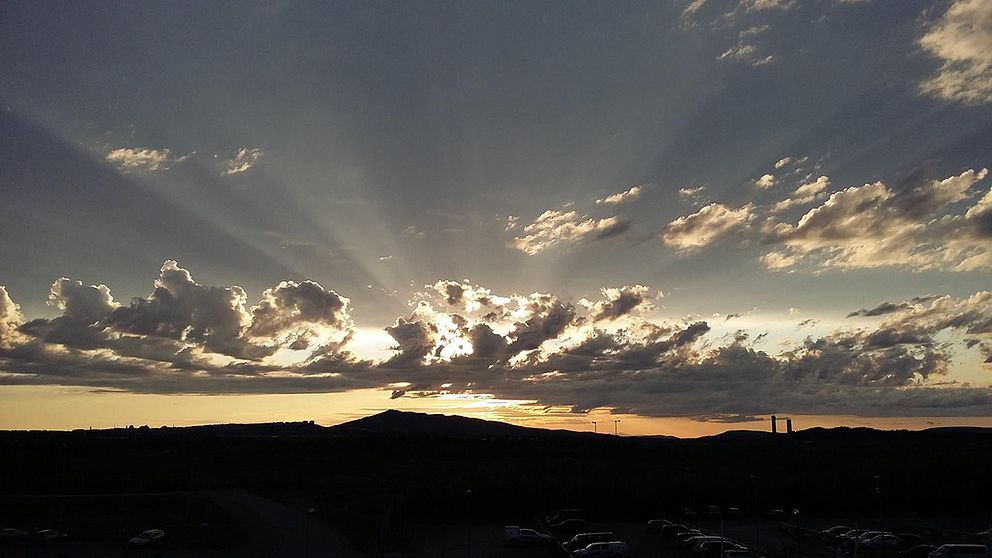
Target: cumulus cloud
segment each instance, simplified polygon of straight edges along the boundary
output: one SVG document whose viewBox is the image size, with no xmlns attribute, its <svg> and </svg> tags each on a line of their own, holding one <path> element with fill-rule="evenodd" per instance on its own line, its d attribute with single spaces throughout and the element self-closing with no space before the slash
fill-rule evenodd
<svg viewBox="0 0 992 558">
<path fill-rule="evenodd" d="M 785 157 L 777 161 L 774 165 L 775 169 L 780 169 L 792 162 L 792 157 L 788 156 Z"/>
<path fill-rule="evenodd" d="M 827 189 L 831 185 L 828 176 L 821 176 L 815 180 L 802 184 L 794 191 L 790 197 L 777 203 L 772 207 L 771 211 L 775 213 L 783 211 L 795 206 L 808 204 L 818 199 Z"/>
<path fill-rule="evenodd" d="M 264 151 L 260 148 L 255 148 L 243 147 L 238 150 L 233 158 L 224 161 L 225 169 L 220 175 L 227 176 L 242 173 L 252 168 L 264 155 Z"/>
<path fill-rule="evenodd" d="M 14 303 L 4 286 L 0 284 L 0 348 L 14 341 L 17 336 L 17 329 L 23 321 L 23 316 L 20 311 L 20 306 Z"/>
<path fill-rule="evenodd" d="M 992 359 L 992 292 L 979 292 L 965 298 L 931 295 L 880 304 L 851 314 L 879 318 L 877 325 L 841 329 L 801 339 L 777 355 L 757 348 L 765 335 L 741 330 L 712 339 L 709 323 L 647 320 L 651 290 L 643 284 L 603 289 L 599 300 L 574 304 L 552 293 L 495 295 L 487 288 L 464 281 L 439 281 L 426 289 L 409 314 L 384 327 L 394 341 L 393 354 L 379 361 L 364 360 L 348 352 L 350 321 L 348 299 L 312 281 L 285 281 L 265 291 L 258 304 L 248 309 L 242 288 L 203 286 L 175 262 L 167 261 L 161 268 L 153 293 L 125 305 L 114 300 L 108 287 L 61 278 L 52 283 L 50 303 L 62 313 L 56 319 L 25 322 L 4 289 L 0 289 L 0 383 L 79 385 L 147 393 L 280 393 L 342 391 L 364 388 L 382 389 L 385 397 L 431 397 L 446 393 L 475 393 L 569 407 L 577 413 L 597 408 L 655 416 L 746 417 L 778 412 L 891 415 L 987 415 L 992 408 L 991 390 L 954 384 L 950 371 L 956 340 Z M 302 360 L 288 363 L 269 354 L 297 343 L 300 330 L 323 343 Z"/>
<path fill-rule="evenodd" d="M 621 235 L 630 228 L 630 222 L 617 216 L 599 219 L 591 218 L 573 211 L 547 210 L 534 221 L 523 228 L 523 235 L 513 238 L 513 247 L 529 255 L 536 255 L 547 249 L 560 244 L 571 244 L 604 239 Z"/>
<path fill-rule="evenodd" d="M 173 155 L 171 150 L 166 148 L 160 149 L 132 147 L 114 149 L 105 154 L 105 159 L 123 172 L 149 172 L 167 170 L 175 163 L 181 162 L 187 159 L 189 155 L 177 157 Z"/>
<path fill-rule="evenodd" d="M 941 65 L 937 72 L 923 81 L 920 86 L 922 92 L 940 99 L 968 104 L 980 104 L 992 102 L 992 4 L 984 0 L 955 0 L 939 19 L 927 27 L 926 32 L 919 40 L 920 47 L 939 60 Z"/>
<path fill-rule="evenodd" d="M 760 189 L 766 189 L 770 188 L 775 185 L 776 181 L 775 176 L 771 174 L 765 174 L 754 182 L 756 187 Z"/>
<path fill-rule="evenodd" d="M 293 348 L 297 350 L 307 348 L 311 337 L 317 334 L 320 328 L 347 331 L 352 328 L 349 312 L 350 299 L 341 296 L 332 290 L 325 290 L 320 284 L 313 281 L 305 281 L 298 283 L 291 281 L 284 281 L 275 287 L 264 291 L 261 301 L 251 309 L 251 320 L 246 332 L 248 336 L 277 339 L 281 336 L 290 335 L 295 339 Z"/>
<path fill-rule="evenodd" d="M 690 215 L 679 217 L 664 227 L 661 237 L 664 243 L 677 249 L 685 251 L 696 249 L 706 246 L 734 231 L 739 230 L 747 226 L 753 216 L 752 211 L 753 207 L 750 203 L 734 210 L 718 203 L 712 203 Z"/>
<path fill-rule="evenodd" d="M 634 285 L 617 288 L 602 288 L 601 293 L 604 300 L 593 302 L 584 300 L 580 301 L 589 309 L 592 314 L 591 318 L 594 322 L 617 319 L 637 311 L 650 311 L 652 306 L 649 288 L 643 285 Z"/>
<path fill-rule="evenodd" d="M 595 204 L 620 204 L 634 201 L 640 197 L 644 188 L 643 186 L 634 186 L 625 191 L 618 192 L 596 200 Z"/>
<path fill-rule="evenodd" d="M 894 189 L 881 182 L 850 187 L 833 193 L 820 205 L 807 212 L 796 224 L 768 221 L 764 226 L 766 243 L 784 246 L 762 258 L 769 268 L 785 268 L 807 261 L 823 267 L 842 268 L 865 268 L 885 266 L 911 266 L 917 269 L 941 269 L 966 270 L 991 265 L 992 238 L 983 231 L 987 228 L 986 196 L 962 215 L 939 213 L 947 208 L 970 197 L 972 186 L 987 177 L 987 169 L 969 170 L 942 180 L 925 180 L 918 184 Z"/>
</svg>

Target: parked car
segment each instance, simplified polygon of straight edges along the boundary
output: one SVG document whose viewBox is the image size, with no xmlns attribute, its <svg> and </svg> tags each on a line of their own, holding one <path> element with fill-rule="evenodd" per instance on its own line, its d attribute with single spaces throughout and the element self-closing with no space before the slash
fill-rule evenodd
<svg viewBox="0 0 992 558">
<path fill-rule="evenodd" d="M 161 545 L 164 542 L 165 534 L 161 529 L 151 529 L 143 531 L 128 541 L 128 546 L 134 548 L 138 548 L 153 547 Z"/>
<path fill-rule="evenodd" d="M 819 533 L 822 539 L 827 540 L 833 540 L 843 535 L 851 530 L 851 527 L 837 525 L 821 531 Z"/>
<path fill-rule="evenodd" d="M 717 536 L 703 535 L 698 535 L 689 538 L 682 542 L 682 547 L 688 551 L 697 552 L 698 546 L 704 542 L 715 541 L 720 541 L 721 537 Z"/>
<path fill-rule="evenodd" d="M 554 541 L 550 536 L 528 528 L 522 528 L 518 526 L 504 526 L 504 542 L 512 546 L 543 545 Z"/>
<path fill-rule="evenodd" d="M 28 535 L 25 531 L 14 528 L 4 528 L 0 530 L 0 544 L 11 543 L 21 541 L 27 539 Z"/>
<path fill-rule="evenodd" d="M 838 540 L 846 542 L 853 542 L 859 538 L 863 534 L 869 532 L 869 529 L 864 529 L 856 528 L 848 531 L 842 535 L 838 536 Z"/>
<path fill-rule="evenodd" d="M 987 556 L 988 550 L 987 545 L 971 544 L 944 544 L 929 554 L 929 558 L 981 558 Z"/>
<path fill-rule="evenodd" d="M 547 515 L 544 519 L 545 523 L 549 524 L 558 523 L 570 519 L 586 519 L 583 510 L 571 508 L 573 509 L 555 509 L 552 513 Z"/>
<path fill-rule="evenodd" d="M 862 542 L 861 546 L 866 549 L 873 549 L 877 550 L 884 549 L 891 549 L 895 548 L 900 544 L 901 540 L 897 535 L 887 533 L 875 536 Z"/>
<path fill-rule="evenodd" d="M 899 552 L 898 555 L 901 558 L 928 558 L 931 553 L 936 550 L 936 546 L 925 544 L 919 544 Z"/>
<path fill-rule="evenodd" d="M 603 532 L 579 533 L 574 536 L 568 541 L 562 544 L 566 551 L 571 552 L 586 548 L 590 544 L 594 543 L 616 541 L 616 537 L 613 532 L 605 531 Z"/>
<path fill-rule="evenodd" d="M 684 545 L 685 541 L 693 537 L 704 535 L 699 529 L 689 529 L 689 530 L 682 532 L 677 533 L 673 539 L 680 545 Z"/>
<path fill-rule="evenodd" d="M 51 529 L 44 529 L 35 532 L 30 535 L 31 542 L 36 545 L 50 545 L 62 542 L 67 538 L 67 534 Z"/>
<path fill-rule="evenodd" d="M 647 522 L 647 532 L 655 534 L 661 533 L 664 526 L 673 524 L 669 520 L 661 519 L 652 519 Z"/>
<path fill-rule="evenodd" d="M 682 531 L 687 531 L 688 527 L 683 524 L 676 524 L 672 524 L 663 526 L 660 532 L 663 539 L 668 540 L 674 539 L 675 534 Z"/>
<path fill-rule="evenodd" d="M 585 520 L 577 518 L 573 518 L 571 519 L 566 519 L 560 522 L 550 524 L 547 526 L 550 531 L 563 535 L 573 535 L 588 531 L 588 526 Z"/>
<path fill-rule="evenodd" d="M 697 544 L 693 549 L 695 554 L 705 557 L 719 558 L 723 552 L 729 549 L 741 549 L 741 547 L 735 543 L 725 539 L 721 541 L 720 539 L 716 540 L 704 541 Z"/>
<path fill-rule="evenodd" d="M 863 545 L 867 542 L 876 537 L 885 534 L 890 534 L 882 531 L 869 530 L 863 533 L 857 537 L 857 541 L 859 545 Z"/>
<path fill-rule="evenodd" d="M 611 541 L 609 542 L 601 542 L 590 544 L 585 548 L 575 552 L 575 558 L 629 558 L 629 552 L 628 546 L 625 542 L 619 541 Z"/>
</svg>

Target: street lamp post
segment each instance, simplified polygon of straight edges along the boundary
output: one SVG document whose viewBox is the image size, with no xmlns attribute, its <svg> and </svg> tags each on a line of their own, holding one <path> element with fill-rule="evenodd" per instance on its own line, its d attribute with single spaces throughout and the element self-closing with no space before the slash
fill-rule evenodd
<svg viewBox="0 0 992 558">
<path fill-rule="evenodd" d="M 614 420 L 615 430 L 615 435 L 618 435 L 618 426 L 621 421 L 620 419 L 616 419 Z"/>
</svg>

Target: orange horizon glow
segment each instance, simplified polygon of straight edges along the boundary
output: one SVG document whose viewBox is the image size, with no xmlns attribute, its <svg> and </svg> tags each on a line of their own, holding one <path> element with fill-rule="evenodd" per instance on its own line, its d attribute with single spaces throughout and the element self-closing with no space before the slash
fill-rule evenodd
<svg viewBox="0 0 992 558">
<path fill-rule="evenodd" d="M 222 396 L 196 395 L 151 395 L 120 392 L 95 392 L 90 388 L 21 386 L 0 386 L 0 397 L 6 402 L 0 413 L 0 430 L 66 430 L 147 425 L 154 428 L 162 426 L 190 426 L 227 423 L 252 423 L 312 421 L 323 426 L 332 426 L 391 409 L 471 417 L 530 427 L 592 432 L 596 421 L 599 433 L 613 434 L 616 419 L 619 435 L 695 437 L 707 436 L 733 430 L 770 431 L 768 416 L 758 416 L 761 420 L 731 423 L 700 420 L 688 417 L 647 417 L 596 410 L 583 414 L 570 413 L 565 409 L 548 409 L 523 402 L 455 396 L 441 398 L 403 399 L 390 400 L 386 391 L 370 390 L 325 394 L 277 394 Z M 918 430 L 935 427 L 958 426 L 992 427 L 992 417 L 866 417 L 851 415 L 804 415 L 781 412 L 778 416 L 792 418 L 796 431 L 816 427 L 867 427 L 885 430 Z"/>
</svg>

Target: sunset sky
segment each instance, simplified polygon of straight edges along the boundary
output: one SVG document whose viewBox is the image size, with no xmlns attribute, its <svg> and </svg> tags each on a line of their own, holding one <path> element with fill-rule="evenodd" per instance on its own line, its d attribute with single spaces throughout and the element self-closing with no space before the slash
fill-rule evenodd
<svg viewBox="0 0 992 558">
<path fill-rule="evenodd" d="M 271 2 L 5 2 L 0 5 L 0 428 L 63 428 L 314 419 L 328 425 L 389 408 L 464 414 L 539 426 L 611 430 L 617 417 L 624 433 L 697 435 L 741 428 L 767 428 L 768 415 L 794 416 L 798 427 L 849 425 L 906 428 L 959 424 L 992 425 L 992 130 L 992 2 L 981 0 L 670 0 L 654 2 Z"/>
</svg>

